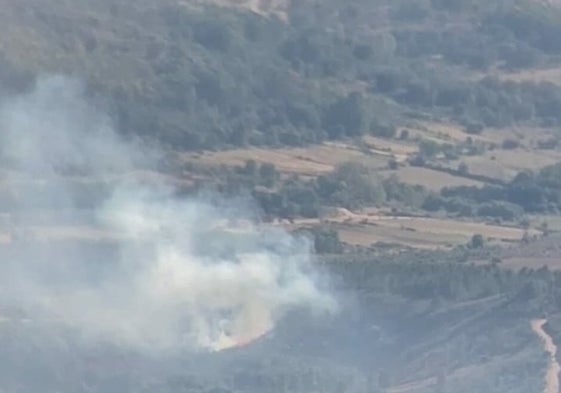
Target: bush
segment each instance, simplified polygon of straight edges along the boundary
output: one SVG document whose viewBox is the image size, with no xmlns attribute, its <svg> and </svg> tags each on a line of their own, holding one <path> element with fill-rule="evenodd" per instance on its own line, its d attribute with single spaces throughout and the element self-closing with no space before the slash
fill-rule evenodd
<svg viewBox="0 0 561 393">
<path fill-rule="evenodd" d="M 280 174 L 277 170 L 274 164 L 268 163 L 263 163 L 259 168 L 259 174 L 262 184 L 267 187 L 273 187 L 276 181 L 280 178 Z"/>
<path fill-rule="evenodd" d="M 518 148 L 520 145 L 518 141 L 513 139 L 507 138 L 502 143 L 502 148 L 508 150 L 512 150 Z"/>
<path fill-rule="evenodd" d="M 196 24 L 193 28 L 193 38 L 199 43 L 209 49 L 222 51 L 226 51 L 231 45 L 231 36 L 232 34 L 228 26 L 223 21 L 219 20 L 207 19 Z"/>
<path fill-rule="evenodd" d="M 409 160 L 409 164 L 412 166 L 418 167 L 422 167 L 426 165 L 426 159 L 421 155 L 416 155 L 411 159 Z"/>
<path fill-rule="evenodd" d="M 423 139 L 419 144 L 419 146 L 420 154 L 426 157 L 432 157 L 436 155 L 440 152 L 441 152 L 442 148 L 438 143 L 431 140 Z"/>
<path fill-rule="evenodd" d="M 484 125 L 480 123 L 470 123 L 465 126 L 466 133 L 473 135 L 477 135 L 482 133 L 484 129 Z"/>
<path fill-rule="evenodd" d="M 485 217 L 489 217 L 498 218 L 509 221 L 514 221 L 523 215 L 524 211 L 520 206 L 511 203 L 500 201 L 492 201 L 481 204 L 477 210 L 477 215 Z"/>
<path fill-rule="evenodd" d="M 347 96 L 337 101 L 328 107 L 324 113 L 323 118 L 323 127 L 327 130 L 330 137 L 333 138 L 340 137 L 341 132 L 349 136 L 358 136 L 364 133 L 367 122 L 367 113 L 364 107 L 364 99 L 359 93 L 352 93 Z"/>
<path fill-rule="evenodd" d="M 391 177 L 383 181 L 387 201 L 393 201 L 401 203 L 406 207 L 410 209 L 413 208 L 418 208 L 422 206 L 427 196 L 427 190 L 423 187 L 419 185 L 411 185 L 399 182 L 398 178 Z"/>
<path fill-rule="evenodd" d="M 485 244 L 485 238 L 480 234 L 474 234 L 468 244 L 468 247 L 472 249 L 478 249 L 482 248 Z"/>
<path fill-rule="evenodd" d="M 465 175 L 469 173 L 469 169 L 467 165 L 463 162 L 461 162 L 458 167 L 458 173 L 462 175 Z"/>
<path fill-rule="evenodd" d="M 323 184 L 330 183 L 334 186 L 331 195 L 321 195 L 329 201 L 335 204 L 339 204 L 348 207 L 362 206 L 368 204 L 378 204 L 386 201 L 386 194 L 381 180 L 375 171 L 359 163 L 350 162 L 342 164 L 337 167 L 335 171 L 327 176 L 328 179 L 322 181 Z"/>
<path fill-rule="evenodd" d="M 337 254 L 342 253 L 344 248 L 343 244 L 340 240 L 338 232 L 332 229 L 313 229 L 314 245 L 316 253 L 325 254 L 327 253 L 332 254 Z"/>
<path fill-rule="evenodd" d="M 373 135 L 385 138 L 391 138 L 395 137 L 396 133 L 396 128 L 390 125 L 381 125 L 374 121 L 371 125 L 371 132 Z"/>
<path fill-rule="evenodd" d="M 394 159 L 390 159 L 388 162 L 388 168 L 391 170 L 396 170 L 400 167 L 399 166 L 398 162 Z"/>
<path fill-rule="evenodd" d="M 440 196 L 433 194 L 429 194 L 423 203 L 421 207 L 425 210 L 433 212 L 435 212 L 443 208 L 445 204 L 443 198 L 439 197 Z"/>
<path fill-rule="evenodd" d="M 472 204 L 468 200 L 460 198 L 451 198 L 449 199 L 443 199 L 443 206 L 446 211 L 450 213 L 454 213 L 464 217 L 468 217 L 473 215 L 473 209 Z"/>
</svg>

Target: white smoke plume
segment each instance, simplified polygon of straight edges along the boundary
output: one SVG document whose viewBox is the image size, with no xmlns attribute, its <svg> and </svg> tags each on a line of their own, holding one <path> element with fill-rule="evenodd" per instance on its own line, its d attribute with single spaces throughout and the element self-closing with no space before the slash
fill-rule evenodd
<svg viewBox="0 0 561 393">
<path fill-rule="evenodd" d="M 31 258 L 27 248 L 34 247 L 33 241 L 3 245 L 17 251 L 0 265 L 0 302 L 25 313 L 31 323 L 46 323 L 73 329 L 85 337 L 141 349 L 164 349 L 183 348 L 219 350 L 250 342 L 274 328 L 276 322 L 289 310 L 305 307 L 313 311 L 331 311 L 335 306 L 333 299 L 315 284 L 309 243 L 280 230 L 265 229 L 256 222 L 242 227 L 229 225 L 231 218 L 244 217 L 233 200 L 227 209 L 197 199 L 180 199 L 174 195 L 174 189 L 161 182 L 142 184 L 129 175 L 139 166 L 150 167 L 160 155 L 136 142 L 126 142 L 113 131 L 110 119 L 85 102 L 81 83 L 60 76 L 39 80 L 34 91 L 5 101 L 0 108 L 0 153 L 3 165 L 10 168 L 2 173 L 2 187 L 16 197 L 9 214 L 28 216 L 40 211 L 55 212 L 51 224 L 57 226 L 57 212 L 76 207 L 76 185 L 100 180 L 108 187 L 107 198 L 92 210 L 96 227 L 110 234 L 118 247 L 118 258 L 110 262 L 87 255 L 66 254 L 58 251 Z M 48 250 L 51 246 L 48 238 L 40 245 Z M 37 231 L 49 231 L 49 226 L 45 225 Z"/>
</svg>

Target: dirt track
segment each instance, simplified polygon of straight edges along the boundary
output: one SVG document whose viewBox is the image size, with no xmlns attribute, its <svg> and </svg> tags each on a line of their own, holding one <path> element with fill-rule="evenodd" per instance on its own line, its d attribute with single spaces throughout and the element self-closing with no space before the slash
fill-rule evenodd
<svg viewBox="0 0 561 393">
<path fill-rule="evenodd" d="M 544 350 L 549 353 L 550 357 L 549 365 L 547 371 L 545 378 L 545 384 L 543 392 L 546 393 L 559 393 L 559 372 L 561 371 L 561 367 L 556 359 L 557 347 L 552 338 L 543 328 L 548 321 L 544 319 L 531 320 L 531 329 L 539 336 L 543 343 Z"/>
</svg>

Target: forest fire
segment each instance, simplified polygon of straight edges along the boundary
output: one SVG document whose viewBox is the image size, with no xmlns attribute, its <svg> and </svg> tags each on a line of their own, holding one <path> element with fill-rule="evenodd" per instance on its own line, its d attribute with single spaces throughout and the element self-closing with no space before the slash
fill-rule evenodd
<svg viewBox="0 0 561 393">
<path fill-rule="evenodd" d="M 270 330 L 268 329 L 259 333 L 237 337 L 233 337 L 224 335 L 218 339 L 212 349 L 216 352 L 232 349 L 242 348 L 247 346 L 255 342 L 270 332 Z"/>
<path fill-rule="evenodd" d="M 274 327 L 274 318 L 269 309 L 270 305 L 263 303 L 251 302 L 243 305 L 242 309 L 235 313 L 235 318 L 223 324 L 222 329 L 217 339 L 208 346 L 215 351 L 221 351 L 231 349 L 244 347 L 258 340 L 270 332 Z"/>
</svg>

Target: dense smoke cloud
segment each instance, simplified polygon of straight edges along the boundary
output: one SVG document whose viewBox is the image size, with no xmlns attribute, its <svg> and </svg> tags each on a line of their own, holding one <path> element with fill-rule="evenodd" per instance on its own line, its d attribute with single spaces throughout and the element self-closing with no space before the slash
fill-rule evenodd
<svg viewBox="0 0 561 393">
<path fill-rule="evenodd" d="M 127 175 L 140 166 L 151 167 L 160 155 L 135 142 L 125 142 L 113 131 L 110 119 L 84 102 L 82 84 L 60 77 L 41 79 L 33 92 L 6 101 L 0 109 L 1 159 L 11 170 L 4 174 L 4 182 L 16 196 L 12 214 L 28 215 L 39 207 L 55 212 L 76 207 L 76 187 L 86 182 L 102 182 L 108 187 L 107 196 L 93 208 L 93 215 L 97 227 L 110 234 L 118 247 L 117 257 L 110 262 L 83 254 L 49 253 L 31 258 L 23 247 L 33 247 L 33 243 L 13 243 L 9 246 L 16 249 L 13 259 L 4 262 L 0 272 L 2 305 L 21 310 L 32 323 L 42 323 L 74 329 L 87 339 L 101 340 L 142 349 L 199 348 L 218 350 L 246 343 L 268 332 L 287 311 L 301 307 L 322 311 L 334 310 L 334 300 L 315 284 L 309 243 L 279 230 L 264 229 L 257 224 L 233 225 L 245 215 L 233 202 L 225 209 L 197 199 L 180 199 L 174 196 L 174 190 L 162 182 L 142 183 Z"/>
</svg>

